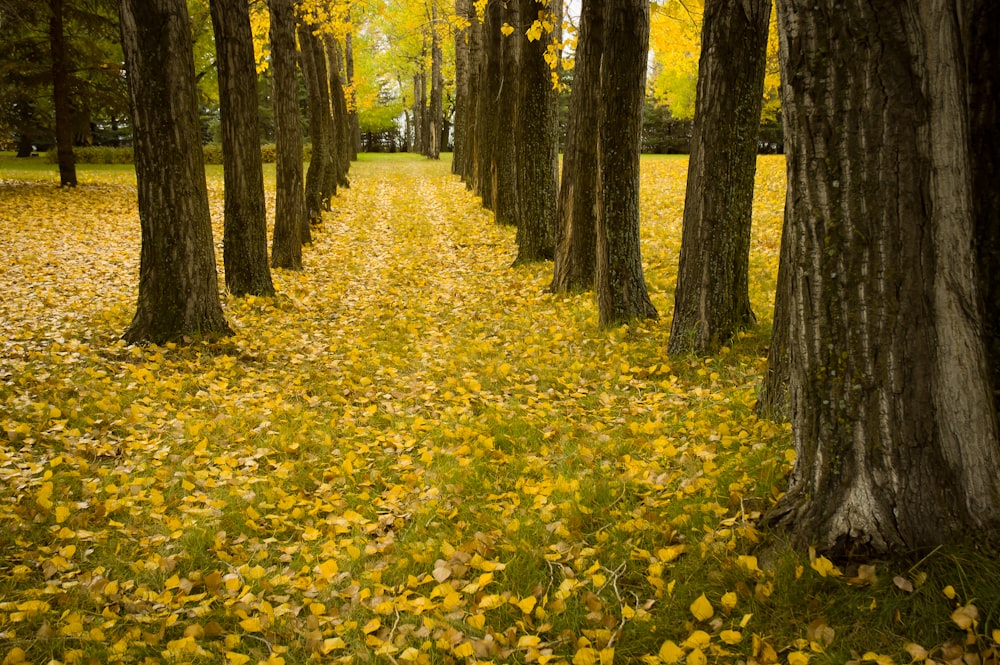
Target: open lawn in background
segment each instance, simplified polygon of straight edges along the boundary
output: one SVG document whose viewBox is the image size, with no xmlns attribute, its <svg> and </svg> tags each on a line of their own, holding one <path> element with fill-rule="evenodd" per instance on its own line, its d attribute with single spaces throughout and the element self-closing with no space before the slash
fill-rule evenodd
<svg viewBox="0 0 1000 665">
<path fill-rule="evenodd" d="M 784 158 L 759 160 L 750 274 L 752 304 L 761 324 L 712 358 L 665 356 L 680 240 L 687 158 L 643 158 L 642 170 L 643 257 L 650 295 L 662 318 L 630 328 L 600 330 L 593 295 L 555 296 L 547 292 L 552 264 L 513 267 L 514 229 L 497 226 L 444 162 L 399 156 L 362 156 L 304 254 L 303 272 L 275 272 L 276 299 L 222 297 L 235 336 L 215 343 L 130 347 L 118 340 L 135 310 L 140 239 L 132 166 L 79 166 L 80 187 L 60 190 L 54 167 L 39 160 L 0 160 L 0 663 L 562 663 L 568 664 L 938 662 L 995 665 L 1000 637 L 1000 566 L 994 553 L 942 548 L 886 561 L 834 562 L 789 548 L 759 520 L 782 490 L 794 459 L 788 425 L 757 420 L 752 413 L 768 343 L 784 198 Z M 216 243 L 222 243 L 222 179 L 219 167 L 208 167 Z M 273 220 L 273 166 L 265 175 Z"/>
</svg>

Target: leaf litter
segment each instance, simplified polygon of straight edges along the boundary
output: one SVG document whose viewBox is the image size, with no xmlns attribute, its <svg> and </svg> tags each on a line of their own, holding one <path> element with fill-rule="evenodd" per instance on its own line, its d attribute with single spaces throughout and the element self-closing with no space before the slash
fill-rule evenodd
<svg viewBox="0 0 1000 665">
<path fill-rule="evenodd" d="M 774 592 L 776 569 L 758 565 L 756 520 L 777 496 L 794 459 L 787 426 L 758 421 L 752 415 L 767 331 L 745 334 L 713 359 L 665 357 L 669 320 L 607 331 L 598 329 L 592 295 L 555 296 L 547 292 L 550 265 L 514 267 L 513 231 L 497 226 L 443 164 L 397 159 L 360 162 L 305 254 L 303 272 L 276 272 L 277 298 L 221 298 L 235 337 L 218 342 L 128 348 L 118 340 L 133 312 L 140 241 L 133 176 L 123 171 L 94 172 L 73 192 L 44 181 L 4 182 L 0 317 L 6 333 L 0 351 L 0 646 L 2 663 L 523 662 L 527 663 L 822 662 L 837 633 L 813 610 L 794 641 L 777 644 L 759 619 Z M 686 160 L 656 160 L 643 163 L 644 260 L 651 296 L 661 312 L 669 312 L 679 246 Z M 784 191 L 781 158 L 764 158 L 759 169 L 751 278 L 755 311 L 771 311 Z M 952 620 L 996 661 L 974 605 L 951 591 Z M 969 650 L 953 645 L 930 651 L 909 640 L 894 647 L 925 663 Z M 836 585 L 831 562 L 815 557 L 794 575 Z M 221 177 L 209 171 L 216 242 L 221 243 Z M 715 579 L 690 578 L 691 560 L 710 561 Z M 874 566 L 850 579 L 874 584 Z M 888 658 L 868 651 L 861 662 Z"/>
</svg>

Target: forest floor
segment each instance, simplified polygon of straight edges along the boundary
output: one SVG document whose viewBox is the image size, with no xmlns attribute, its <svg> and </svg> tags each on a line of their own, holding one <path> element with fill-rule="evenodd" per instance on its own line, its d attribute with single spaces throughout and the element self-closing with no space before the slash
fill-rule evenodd
<svg viewBox="0 0 1000 665">
<path fill-rule="evenodd" d="M 788 424 L 759 421 L 752 414 L 768 340 L 784 195 L 783 158 L 760 159 L 750 277 L 753 305 L 761 324 L 712 358 L 668 358 L 665 353 L 680 237 L 687 159 L 643 159 L 643 265 L 660 320 L 611 330 L 599 329 L 593 295 L 556 296 L 547 292 L 552 264 L 513 267 L 514 230 L 496 226 L 448 167 L 406 155 L 362 158 L 305 251 L 303 272 L 275 272 L 277 298 L 221 298 L 234 337 L 215 343 L 130 347 L 119 341 L 135 309 L 140 241 L 132 167 L 80 167 L 80 187 L 61 191 L 52 165 L 0 162 L 0 603 L 0 663 L 541 663 L 754 663 L 935 662 L 996 664 L 1000 629 L 1000 566 L 992 553 L 943 548 L 893 560 L 842 564 L 790 548 L 758 520 L 781 492 L 794 460 Z M 222 184 L 219 169 L 208 170 L 216 242 L 221 244 Z"/>
</svg>

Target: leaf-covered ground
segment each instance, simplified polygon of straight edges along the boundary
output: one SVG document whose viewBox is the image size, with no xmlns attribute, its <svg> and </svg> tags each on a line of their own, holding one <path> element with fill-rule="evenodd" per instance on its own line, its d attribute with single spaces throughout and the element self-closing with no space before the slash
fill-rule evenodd
<svg viewBox="0 0 1000 665">
<path fill-rule="evenodd" d="M 8 158 L 0 175 L 0 323 L 0 663 L 81 663 L 519 662 L 530 663 L 823 663 L 925 660 L 996 663 L 997 591 L 1000 575 L 992 558 L 934 552 L 923 559 L 838 570 L 826 559 L 791 553 L 774 534 L 758 532 L 757 519 L 779 494 L 793 457 L 787 427 L 752 417 L 773 296 L 784 189 L 782 158 L 761 158 L 751 272 L 753 303 L 762 325 L 713 358 L 667 358 L 665 352 L 679 244 L 686 159 L 646 159 L 643 164 L 643 249 L 651 295 L 663 318 L 640 327 L 600 330 L 592 295 L 556 296 L 547 293 L 551 265 L 512 268 L 514 230 L 497 227 L 442 163 L 399 156 L 359 161 L 305 255 L 305 271 L 276 273 L 277 299 L 222 297 L 235 337 L 215 344 L 129 348 L 118 340 L 134 310 L 140 241 L 133 175 L 128 168 L 83 169 L 77 190 L 59 190 L 52 170 L 18 170 Z M 221 174 L 209 171 L 213 214 L 221 225 Z"/>
</svg>

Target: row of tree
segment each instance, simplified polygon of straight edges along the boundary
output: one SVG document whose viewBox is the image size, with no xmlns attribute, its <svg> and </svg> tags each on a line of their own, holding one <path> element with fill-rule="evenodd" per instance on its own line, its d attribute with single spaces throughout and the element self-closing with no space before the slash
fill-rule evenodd
<svg viewBox="0 0 1000 665">
<path fill-rule="evenodd" d="M 1000 529 L 1000 443 L 996 410 L 1000 391 L 1000 241 L 998 100 L 1000 6 L 988 0 L 910 0 L 900 3 L 777 0 L 788 193 L 768 375 L 759 407 L 762 414 L 790 413 L 798 458 L 788 491 L 768 519 L 790 529 L 797 541 L 843 554 L 923 547 L 978 534 L 993 540 Z M 459 0 L 457 9 L 471 24 L 456 34 L 457 103 L 454 168 L 501 222 L 517 224 L 518 261 L 554 258 L 553 291 L 596 288 L 602 324 L 611 325 L 657 316 L 644 285 L 639 249 L 638 162 L 649 4 L 640 0 L 583 0 L 561 184 L 556 197 L 551 90 L 540 85 L 545 62 L 537 25 L 557 25 L 557 8 L 538 0 L 477 3 L 481 15 Z M 711 353 L 755 322 L 748 295 L 751 209 L 771 10 L 771 0 L 705 1 L 681 252 L 668 353 Z"/>
<path fill-rule="evenodd" d="M 319 221 L 339 186 L 346 186 L 353 143 L 342 80 L 342 50 L 332 34 L 318 31 L 307 11 L 296 11 L 294 0 L 270 0 L 270 45 L 277 152 L 277 195 L 270 267 L 267 260 L 266 219 L 257 108 L 257 76 L 248 2 L 244 0 L 210 0 L 218 69 L 225 185 L 224 230 L 224 265 L 227 288 L 235 295 L 274 295 L 270 268 L 300 269 L 302 246 L 311 240 L 311 225 Z M 121 36 L 129 88 L 142 237 L 138 310 L 124 337 L 129 342 L 161 342 L 185 336 L 211 336 L 231 334 L 220 305 L 199 125 L 190 21 L 185 0 L 121 0 L 120 5 Z M 297 65 L 306 82 L 313 147 L 308 172 L 304 178 L 301 120 L 298 102 Z"/>
</svg>

